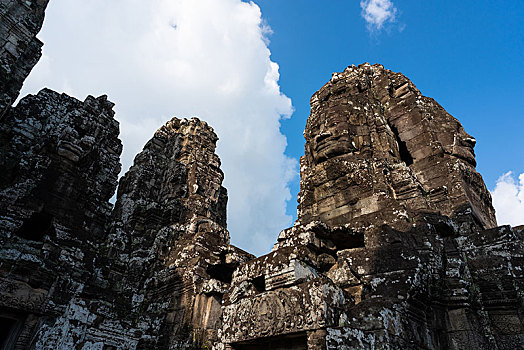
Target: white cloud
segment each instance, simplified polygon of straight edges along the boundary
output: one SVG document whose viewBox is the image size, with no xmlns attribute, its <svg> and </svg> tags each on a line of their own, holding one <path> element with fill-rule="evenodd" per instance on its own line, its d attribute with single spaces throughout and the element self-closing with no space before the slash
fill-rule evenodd
<svg viewBox="0 0 524 350">
<path fill-rule="evenodd" d="M 386 22 L 394 22 L 396 16 L 397 10 L 391 0 L 362 0 L 360 3 L 362 10 L 361 14 L 367 23 L 368 29 L 371 30 L 380 30 Z"/>
<path fill-rule="evenodd" d="M 491 192 L 493 201 L 493 205 L 495 208 L 498 225 L 511 225 L 513 226 L 524 225 L 524 173 L 520 174 L 518 183 L 510 171 L 500 177 L 497 181 L 495 189 Z"/>
<path fill-rule="evenodd" d="M 278 65 L 271 61 L 266 37 L 271 29 L 262 21 L 259 6 L 237 0 L 162 0 L 154 1 L 132 0 L 99 0 L 83 1 L 53 0 L 49 4 L 43 29 L 39 36 L 44 43 L 44 58 L 35 68 L 24 87 L 23 94 L 35 93 L 45 86 L 72 94 L 82 100 L 89 94 L 96 95 L 107 94 L 115 106 L 116 115 L 121 124 L 121 137 L 124 143 L 123 168 L 127 169 L 135 156 L 158 127 L 173 116 L 186 117 L 196 115 L 213 126 L 220 139 L 217 150 L 222 160 L 222 168 L 225 174 L 225 185 L 229 190 L 228 225 L 233 243 L 256 254 L 267 253 L 280 230 L 292 224 L 292 217 L 285 214 L 286 201 L 290 199 L 289 182 L 297 173 L 297 161 L 283 155 L 288 141 L 279 129 L 281 118 L 292 114 L 291 100 L 280 92 Z"/>
</svg>

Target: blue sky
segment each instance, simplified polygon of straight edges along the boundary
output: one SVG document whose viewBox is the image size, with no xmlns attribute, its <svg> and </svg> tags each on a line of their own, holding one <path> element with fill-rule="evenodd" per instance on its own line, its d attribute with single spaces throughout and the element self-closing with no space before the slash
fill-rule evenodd
<svg viewBox="0 0 524 350">
<path fill-rule="evenodd" d="M 259 255 L 269 252 L 280 230 L 292 226 L 296 215 L 296 197 L 299 189 L 298 160 L 304 151 L 303 131 L 309 112 L 309 99 L 332 75 L 352 64 L 379 63 L 410 78 L 425 95 L 433 98 L 462 123 L 467 131 L 477 139 L 477 167 L 492 192 L 500 223 L 524 224 L 524 149 L 521 138 L 524 128 L 523 98 L 524 88 L 524 1 L 432 1 L 364 0 L 369 20 L 376 19 L 373 26 L 367 23 L 359 0 L 260 0 L 252 2 L 237 0 L 91 0 L 87 1 L 50 0 L 40 38 L 44 42 L 43 56 L 26 81 L 21 95 L 38 92 L 44 86 L 84 100 L 87 95 L 106 95 L 113 102 L 124 146 L 122 157 L 124 173 L 132 163 L 134 157 L 158 128 L 172 117 L 198 117 L 208 122 L 220 137 L 217 148 L 225 175 L 224 185 L 228 190 L 228 226 L 233 244 Z"/>
<path fill-rule="evenodd" d="M 272 59 L 280 65 L 280 85 L 283 92 L 292 99 L 295 112 L 291 118 L 283 121 L 281 129 L 288 139 L 287 155 L 297 158 L 304 153 L 302 132 L 309 112 L 309 97 L 330 79 L 332 72 L 342 71 L 348 65 L 366 62 L 383 64 L 388 69 L 402 73 L 412 80 L 424 95 L 432 97 L 461 122 L 467 131 L 477 139 L 476 153 L 478 165 L 477 170 L 482 174 L 489 189 L 493 189 L 499 176 L 509 171 L 519 174 L 524 173 L 524 1 L 394 1 L 397 12 L 395 21 L 384 25 L 381 31 L 369 31 L 361 14 L 359 1 L 258 0 L 262 15 L 273 30 L 269 47 L 272 53 Z M 288 212 L 295 213 L 296 203 L 289 201 Z M 298 184 L 293 183 L 293 197 L 298 192 Z"/>
</svg>

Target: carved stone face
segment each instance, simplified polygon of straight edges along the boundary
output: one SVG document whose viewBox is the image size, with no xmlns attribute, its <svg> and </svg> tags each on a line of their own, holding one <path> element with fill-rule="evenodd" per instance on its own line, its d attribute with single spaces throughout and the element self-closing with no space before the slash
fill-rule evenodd
<svg viewBox="0 0 524 350">
<path fill-rule="evenodd" d="M 356 146 L 352 136 L 349 134 L 350 124 L 348 116 L 343 114 L 337 114 L 318 119 L 323 119 L 319 124 L 313 125 L 309 132 L 311 136 L 309 149 L 315 165 L 325 160 L 339 155 L 349 153 L 356 150 Z"/>
<path fill-rule="evenodd" d="M 454 143 L 452 153 L 455 156 L 464 160 L 470 164 L 476 166 L 475 154 L 474 153 L 474 148 L 476 141 L 472 136 L 465 132 L 464 128 L 458 124 L 458 130 L 454 136 Z"/>
</svg>

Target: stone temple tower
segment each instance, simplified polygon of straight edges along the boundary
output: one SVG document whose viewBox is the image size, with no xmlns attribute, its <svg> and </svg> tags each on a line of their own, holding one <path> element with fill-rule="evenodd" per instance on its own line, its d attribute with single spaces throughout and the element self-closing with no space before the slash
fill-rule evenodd
<svg viewBox="0 0 524 350">
<path fill-rule="evenodd" d="M 473 149 L 476 140 L 467 134 L 461 124 L 432 99 L 422 95 L 412 82 L 401 74 L 388 71 L 378 65 L 362 65 L 357 68 L 350 67 L 340 74 L 334 74 L 330 82 L 312 96 L 311 111 L 304 134 L 306 139 L 305 154 L 301 160 L 301 191 L 299 197 L 298 217 L 301 223 L 318 220 L 332 226 L 350 224 L 354 225 L 389 224 L 402 226 L 401 222 L 420 221 L 424 213 L 446 216 L 458 222 L 468 222 L 480 228 L 490 228 L 496 226 L 496 222 L 490 196 L 481 177 L 475 170 L 476 163 Z"/>
<path fill-rule="evenodd" d="M 496 227 L 496 222 L 490 196 L 480 175 L 475 171 L 474 138 L 467 134 L 461 124 L 432 99 L 424 96 L 403 74 L 391 72 L 380 65 L 361 64 L 335 74 L 311 99 L 311 111 L 304 134 L 306 140 L 305 154 L 301 159 L 301 187 L 298 199 L 298 219 L 293 227 L 281 232 L 271 253 L 240 266 L 234 274 L 230 293 L 224 300 L 223 343 L 233 349 L 510 349 L 524 346 L 522 275 L 523 228 Z"/>
</svg>

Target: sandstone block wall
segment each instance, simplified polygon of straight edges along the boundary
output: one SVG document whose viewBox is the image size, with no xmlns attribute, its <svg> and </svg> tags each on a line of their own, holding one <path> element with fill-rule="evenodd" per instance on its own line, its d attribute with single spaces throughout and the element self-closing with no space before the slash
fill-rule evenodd
<svg viewBox="0 0 524 350">
<path fill-rule="evenodd" d="M 524 346 L 523 333 L 522 253 L 524 249 L 520 228 L 497 227 L 490 196 L 481 177 L 475 170 L 474 139 L 465 132 L 461 124 L 432 99 L 423 96 L 408 78 L 377 65 L 364 64 L 335 74 L 311 99 L 311 112 L 304 134 L 306 140 L 305 154 L 301 159 L 301 187 L 299 195 L 298 219 L 294 226 L 281 232 L 271 253 L 240 266 L 234 274 L 232 287 L 224 302 L 224 321 L 222 343 L 233 349 L 267 349 L 285 344 L 294 349 L 510 349 Z M 314 307 L 308 299 L 320 290 L 332 292 L 316 295 Z"/>
<path fill-rule="evenodd" d="M 68 311 L 68 304 L 81 293 L 93 273 L 93 265 L 100 241 L 105 237 L 105 225 L 111 214 L 110 198 L 114 192 L 120 167 L 119 158 L 122 148 L 118 135 L 118 123 L 113 119 L 112 103 L 104 96 L 97 98 L 90 96 L 82 102 L 63 94 L 44 89 L 38 95 L 25 97 L 16 107 L 8 110 L 0 127 L 1 176 L 0 183 L 0 314 L 7 339 L 2 340 L 7 348 L 23 349 L 36 347 L 41 340 L 34 336 L 54 323 L 58 316 Z"/>
</svg>

